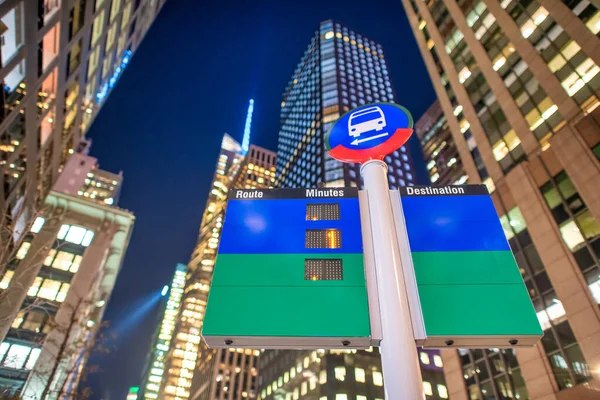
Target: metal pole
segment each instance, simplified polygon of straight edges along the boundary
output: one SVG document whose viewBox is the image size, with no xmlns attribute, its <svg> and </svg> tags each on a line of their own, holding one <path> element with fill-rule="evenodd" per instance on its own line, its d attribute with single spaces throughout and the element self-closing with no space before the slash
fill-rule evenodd
<svg viewBox="0 0 600 400">
<path fill-rule="evenodd" d="M 387 177 L 387 166 L 383 161 L 371 160 L 362 165 L 361 172 L 367 192 L 374 251 L 383 338 L 381 344 L 381 353 L 386 399 L 394 400 L 401 399 L 412 400 L 425 399 L 423 391 L 422 380 L 413 331 L 401 263 L 400 253 L 397 242 Z"/>
</svg>

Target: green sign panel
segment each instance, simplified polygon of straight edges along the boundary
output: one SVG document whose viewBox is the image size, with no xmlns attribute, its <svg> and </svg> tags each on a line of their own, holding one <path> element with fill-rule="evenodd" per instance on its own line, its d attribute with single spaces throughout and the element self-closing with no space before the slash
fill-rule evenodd
<svg viewBox="0 0 600 400">
<path fill-rule="evenodd" d="M 358 191 L 354 188 L 305 189 L 233 190 L 230 194 L 202 332 L 205 341 L 212 347 L 309 348 L 364 348 L 370 346 L 370 324 L 364 264 Z"/>
<path fill-rule="evenodd" d="M 542 331 L 526 288 L 485 185 L 460 185 L 444 187 L 406 187 L 400 189 L 400 210 L 396 210 L 396 216 L 403 220 L 408 240 L 404 245 L 405 256 L 409 253 L 411 257 L 405 257 L 414 268 L 414 280 L 418 294 L 418 303 L 412 295 L 413 314 L 417 314 L 415 332 L 419 332 L 417 342 L 427 347 L 503 347 L 535 344 L 542 337 Z"/>
</svg>

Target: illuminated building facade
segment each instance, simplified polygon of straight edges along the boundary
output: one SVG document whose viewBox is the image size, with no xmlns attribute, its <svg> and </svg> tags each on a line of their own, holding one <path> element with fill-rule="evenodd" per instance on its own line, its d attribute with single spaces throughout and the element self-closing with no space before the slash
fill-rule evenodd
<svg viewBox="0 0 600 400">
<path fill-rule="evenodd" d="M 106 304 L 111 294 L 128 245 L 134 222 L 134 214 L 111 205 L 75 194 L 67 194 L 56 187 L 45 199 L 44 207 L 27 232 L 14 257 L 10 259 L 0 279 L 0 389 L 4 395 L 20 394 L 22 398 L 36 398 L 49 387 L 48 399 L 55 399 L 76 387 L 91 349 L 87 347 L 100 325 Z M 64 176 L 88 176 L 79 162 L 68 162 L 63 171 Z M 89 157 L 89 169 L 97 165 L 96 160 Z"/>
<path fill-rule="evenodd" d="M 234 188 L 241 188 L 248 189 L 272 187 L 275 181 L 275 171 L 274 167 L 276 158 L 276 153 L 254 145 L 250 145 L 247 155 L 241 164 L 233 185 Z"/>
<path fill-rule="evenodd" d="M 76 151 L 76 147 L 98 113 L 106 97 L 131 58 L 165 0 L 12 0 L 0 2 L 0 32 L 2 44 L 0 50 L 0 79 L 4 89 L 0 95 L 0 178 L 0 230 L 2 243 L 13 242 L 0 248 L 0 257 L 6 257 L 15 252 L 23 238 L 18 232 L 26 231 L 33 220 L 33 210 L 43 204 L 69 155 Z"/>
<path fill-rule="evenodd" d="M 162 387 L 162 399 L 168 400 L 191 399 L 207 400 L 212 399 L 235 399 L 256 398 L 257 388 L 258 358 L 259 352 L 255 350 L 235 350 L 231 351 L 211 350 L 206 347 L 200 336 L 203 318 L 225 212 L 227 193 L 232 188 L 264 188 L 271 187 L 275 177 L 276 154 L 272 152 L 250 144 L 246 152 L 230 135 L 225 135 L 222 144 L 209 196 L 202 220 L 197 243 L 188 265 L 187 281 L 170 351 L 167 359 Z M 246 128 L 244 138 L 251 132 Z"/>
<path fill-rule="evenodd" d="M 122 171 L 118 174 L 99 169 L 99 165 L 97 159 L 84 153 L 74 153 L 68 160 L 57 180 L 55 184 L 54 190 L 70 195 L 82 197 L 92 202 L 109 205 L 117 205 L 123 180 L 123 176 Z"/>
<path fill-rule="evenodd" d="M 600 375 L 600 260 L 600 99 L 598 95 L 600 87 L 600 5 L 597 1 L 509 0 L 434 0 L 427 2 L 403 0 L 404 7 L 429 73 L 454 144 L 470 183 L 487 183 L 545 334 L 541 343 L 533 349 L 505 350 L 503 349 L 443 351 L 449 393 L 452 399 L 514 398 L 545 399 L 584 399 L 597 397 Z M 485 298 L 473 300 L 479 307 L 465 305 L 465 312 L 486 312 Z"/>
<path fill-rule="evenodd" d="M 274 350 L 264 351 L 260 358 L 259 399 L 280 400 L 384 400 L 383 377 L 378 349 L 371 348 L 366 351 L 348 350 L 330 350 L 304 351 Z M 424 391 L 427 400 L 449 399 L 444 379 L 442 359 L 438 351 L 419 349 L 420 364 L 423 380 Z"/>
<path fill-rule="evenodd" d="M 170 346 L 185 284 L 186 274 L 186 264 L 177 264 L 174 276 L 168 291 L 168 297 L 161 322 L 152 344 L 150 358 L 147 363 L 147 371 L 145 371 L 143 378 L 143 386 L 138 398 L 145 400 L 160 398 L 160 388 L 165 370 L 165 362 Z"/>
<path fill-rule="evenodd" d="M 468 183 L 468 177 L 464 171 L 457 149 L 450 132 L 448 124 L 438 101 L 436 101 L 423 115 L 415 124 L 415 132 L 420 140 L 426 166 L 429 175 L 429 179 L 432 184 L 443 186 L 443 185 L 464 184 Z"/>
<path fill-rule="evenodd" d="M 344 164 L 329 157 L 325 150 L 324 137 L 339 116 L 358 106 L 374 102 L 395 102 L 395 97 L 382 46 L 338 23 L 325 20 L 313 37 L 284 92 L 280 116 L 280 128 L 277 152 L 278 154 L 276 187 L 314 187 L 322 183 L 326 186 L 362 186 L 358 164 Z M 411 142 L 419 140 L 414 136 L 409 143 L 385 158 L 388 168 L 389 183 L 392 188 L 415 184 L 414 168 L 410 150 Z"/>
</svg>

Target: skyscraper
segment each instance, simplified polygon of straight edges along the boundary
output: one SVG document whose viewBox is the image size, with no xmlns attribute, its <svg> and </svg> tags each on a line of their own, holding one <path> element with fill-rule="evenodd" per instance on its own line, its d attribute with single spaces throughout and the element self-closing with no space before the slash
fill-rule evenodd
<svg viewBox="0 0 600 400">
<path fill-rule="evenodd" d="M 281 125 L 278 144 L 276 185 L 280 187 L 314 187 L 321 183 L 327 186 L 362 186 L 358 164 L 344 164 L 327 156 L 324 144 L 324 136 L 339 116 L 355 107 L 372 102 L 394 102 L 395 98 L 382 46 L 336 22 L 324 21 L 313 37 L 284 92 L 281 108 Z M 315 351 L 267 350 L 260 356 L 260 399 L 311 400 L 351 400 L 384 399 L 383 378 L 379 350 L 372 348 L 366 351 L 347 350 Z M 386 157 L 390 188 L 413 185 L 415 181 L 413 161 L 408 144 Z M 439 399 L 445 392 L 444 378 L 439 367 L 434 368 L 422 362 L 427 358 L 421 356 L 424 384 L 432 389 L 430 399 Z M 416 136 L 410 141 L 418 141 Z"/>
<path fill-rule="evenodd" d="M 163 308 L 162 318 L 155 334 L 153 338 L 146 367 L 142 379 L 142 387 L 140 392 L 138 398 L 146 400 L 151 399 L 158 399 L 161 381 L 165 371 L 165 361 L 173 337 L 173 333 L 184 290 L 186 273 L 186 264 L 177 264 L 173 278 L 168 291 L 168 298 Z"/>
<path fill-rule="evenodd" d="M 580 399 L 597 397 L 600 332 L 600 190 L 600 108 L 600 74 L 599 4 L 595 1 L 509 0 L 433 0 L 427 3 L 411 0 L 402 0 L 469 182 L 485 182 L 490 190 L 545 334 L 542 342 L 533 349 L 505 350 L 465 350 L 443 352 L 449 393 L 452 399 L 483 398 Z M 487 312 L 483 299 L 472 299 L 478 306 L 465 305 L 465 313 Z"/>
<path fill-rule="evenodd" d="M 0 31 L 2 42 L 0 52 L 2 91 L 0 95 L 0 168 L 3 181 L 0 185 L 0 231 L 2 243 L 15 242 L 0 249 L 0 260 L 4 253 L 13 253 L 23 238 L 18 232 L 26 230 L 32 221 L 33 209 L 41 205 L 57 179 L 60 168 L 74 151 L 90 125 L 160 9 L 165 0 L 14 0 L 0 3 Z"/>
<path fill-rule="evenodd" d="M 188 272 L 184 294 L 165 368 L 161 389 L 163 400 L 194 399 L 204 400 L 220 399 L 239 400 L 256 398 L 258 385 L 258 361 L 259 351 L 247 349 L 214 350 L 208 349 L 200 337 L 205 308 L 227 203 L 227 192 L 233 188 L 267 188 L 272 186 L 275 178 L 275 153 L 253 145 L 244 150 L 240 144 L 226 134 L 223 139 L 209 196 L 203 216 L 197 243 L 188 265 Z M 243 138 L 249 137 L 250 131 L 248 124 Z M 243 143 L 250 143 L 246 138 Z"/>
<path fill-rule="evenodd" d="M 468 183 L 468 177 L 465 173 L 457 149 L 450 132 L 448 124 L 439 104 L 437 100 L 423 115 L 415 124 L 415 132 L 420 141 L 427 169 L 431 183 L 438 185 L 463 184 Z"/>
<path fill-rule="evenodd" d="M 37 398 L 46 392 L 49 399 L 54 399 L 76 388 L 84 366 L 91 352 L 91 344 L 101 321 L 121 266 L 134 224 L 134 216 L 130 212 L 85 196 L 61 191 L 70 185 L 58 186 L 46 198 L 43 208 L 28 231 L 23 233 L 24 238 L 15 255 L 7 264 L 0 281 L 0 388 L 4 394 L 19 393 L 25 398 Z M 91 171 L 103 174 L 97 167 L 97 159 L 78 154 L 70 158 L 60 175 L 68 182 L 78 183 L 77 178 L 85 179 Z M 82 188 L 86 182 L 79 182 Z"/>
<path fill-rule="evenodd" d="M 325 152 L 324 137 L 339 116 L 357 106 L 373 102 L 395 102 L 395 97 L 381 45 L 333 21 L 324 21 L 313 37 L 284 92 L 281 106 L 276 185 L 280 187 L 315 187 L 320 183 L 330 186 L 362 186 L 358 164 L 344 164 L 329 157 Z M 392 188 L 415 183 L 413 160 L 407 145 L 387 157 L 389 183 Z M 416 137 L 410 140 L 418 141 Z"/>
</svg>

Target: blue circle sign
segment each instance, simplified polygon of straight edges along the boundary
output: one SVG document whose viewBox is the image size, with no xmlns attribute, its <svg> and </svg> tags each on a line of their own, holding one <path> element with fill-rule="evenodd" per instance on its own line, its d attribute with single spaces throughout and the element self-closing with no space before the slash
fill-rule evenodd
<svg viewBox="0 0 600 400">
<path fill-rule="evenodd" d="M 362 163 L 372 159 L 382 159 L 387 155 L 401 147 L 410 137 L 413 131 L 413 120 L 411 114 L 403 107 L 393 103 L 373 103 L 351 110 L 339 118 L 326 136 L 325 140 L 329 155 L 333 158 L 343 162 Z"/>
</svg>

